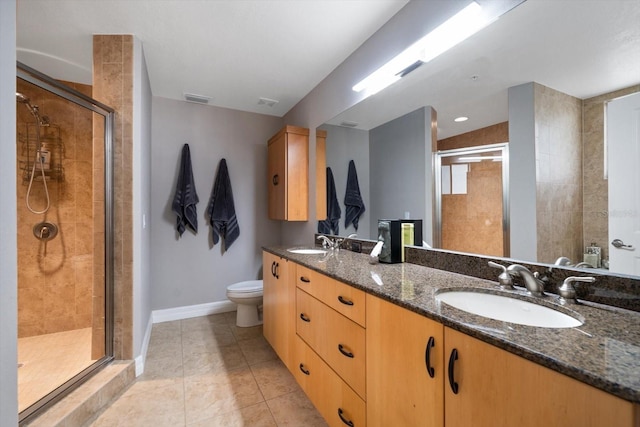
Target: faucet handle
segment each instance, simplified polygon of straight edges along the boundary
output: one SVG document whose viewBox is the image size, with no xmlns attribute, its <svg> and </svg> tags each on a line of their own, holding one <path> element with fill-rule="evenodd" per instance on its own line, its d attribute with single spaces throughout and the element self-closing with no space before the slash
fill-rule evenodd
<svg viewBox="0 0 640 427">
<path fill-rule="evenodd" d="M 490 267 L 503 269 L 498 277 L 498 281 L 500 284 L 500 288 L 504 290 L 511 290 L 515 289 L 513 285 L 513 280 L 511 276 L 507 271 L 506 267 L 500 264 L 496 263 L 492 261 L 489 261 L 488 264 Z"/>
<path fill-rule="evenodd" d="M 573 303 L 577 303 L 576 292 L 573 282 L 583 282 L 592 283 L 596 281 L 595 277 L 583 276 L 570 276 L 564 280 L 562 285 L 558 288 L 558 292 L 560 296 L 560 302 L 564 304 L 565 302 Z"/>
</svg>

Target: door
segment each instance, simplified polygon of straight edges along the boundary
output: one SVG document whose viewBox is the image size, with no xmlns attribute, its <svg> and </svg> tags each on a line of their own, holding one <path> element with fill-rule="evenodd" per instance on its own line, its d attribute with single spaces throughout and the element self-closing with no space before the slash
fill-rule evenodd
<svg viewBox="0 0 640 427">
<path fill-rule="evenodd" d="M 640 251 L 638 247 L 640 241 L 640 92 L 608 102 L 606 109 L 606 133 L 608 164 L 608 193 L 609 244 L 610 270 L 625 274 L 640 275 Z"/>
</svg>

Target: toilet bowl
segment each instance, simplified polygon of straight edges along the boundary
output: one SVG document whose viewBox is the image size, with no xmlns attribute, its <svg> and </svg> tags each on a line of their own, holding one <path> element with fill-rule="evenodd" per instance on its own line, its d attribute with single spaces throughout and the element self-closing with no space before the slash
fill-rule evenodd
<svg viewBox="0 0 640 427">
<path fill-rule="evenodd" d="M 248 327 L 260 325 L 263 323 L 261 314 L 259 308 L 262 304 L 263 298 L 263 280 L 252 280 L 237 283 L 227 287 L 227 298 L 231 301 L 237 304 L 236 326 L 241 327 Z"/>
</svg>

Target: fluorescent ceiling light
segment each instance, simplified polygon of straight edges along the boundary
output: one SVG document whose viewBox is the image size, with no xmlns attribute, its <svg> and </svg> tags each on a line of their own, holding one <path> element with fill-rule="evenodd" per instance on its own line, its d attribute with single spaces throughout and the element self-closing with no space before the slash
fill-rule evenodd
<svg viewBox="0 0 640 427">
<path fill-rule="evenodd" d="M 458 117 L 454 119 L 454 122 L 463 122 L 468 120 L 468 117 L 464 116 L 460 116 L 462 117 Z"/>
<path fill-rule="evenodd" d="M 487 25 L 491 20 L 483 14 L 480 5 L 474 1 L 462 10 L 402 52 L 380 68 L 351 88 L 358 93 L 367 89 L 367 96 L 370 96 L 389 86 L 420 65 L 429 61 L 466 39 Z"/>
</svg>

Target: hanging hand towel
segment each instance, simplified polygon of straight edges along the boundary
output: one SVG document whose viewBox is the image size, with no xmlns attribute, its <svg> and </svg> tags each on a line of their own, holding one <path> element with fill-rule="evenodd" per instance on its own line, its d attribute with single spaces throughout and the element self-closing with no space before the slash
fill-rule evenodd
<svg viewBox="0 0 640 427">
<path fill-rule="evenodd" d="M 191 162 L 189 145 L 185 143 L 182 149 L 182 154 L 176 190 L 172 204 L 172 211 L 177 215 L 176 228 L 181 237 L 188 225 L 197 234 L 197 212 L 196 205 L 199 201 L 196 191 Z"/>
<path fill-rule="evenodd" d="M 240 231 L 236 216 L 232 191 L 226 160 L 223 158 L 220 162 L 213 189 L 207 211 L 212 229 L 212 235 L 214 244 L 218 243 L 220 237 L 224 238 L 225 251 L 227 251 L 238 237 L 240 233 Z"/>
<path fill-rule="evenodd" d="M 339 233 L 339 220 L 341 216 L 341 210 L 338 202 L 336 189 L 334 179 L 331 168 L 327 166 L 326 171 L 326 195 L 327 219 L 318 222 L 318 233 L 338 235 Z"/>
<path fill-rule="evenodd" d="M 364 213 L 365 207 L 360 192 L 356 169 L 354 161 L 352 159 L 349 163 L 348 171 L 347 184 L 344 201 L 346 210 L 345 217 L 345 227 L 348 227 L 351 222 L 357 231 L 359 218 Z"/>
</svg>

